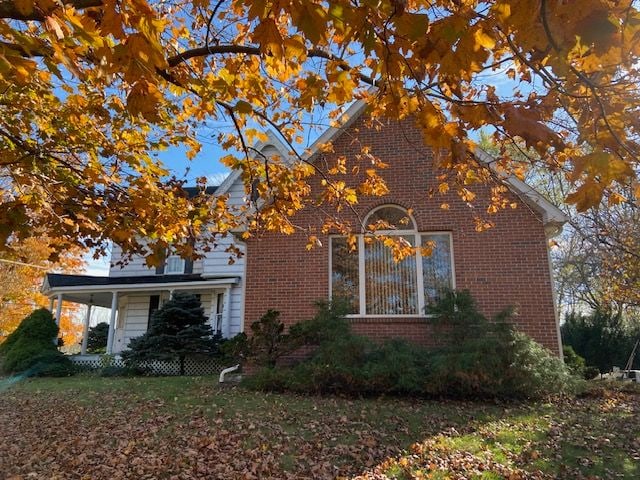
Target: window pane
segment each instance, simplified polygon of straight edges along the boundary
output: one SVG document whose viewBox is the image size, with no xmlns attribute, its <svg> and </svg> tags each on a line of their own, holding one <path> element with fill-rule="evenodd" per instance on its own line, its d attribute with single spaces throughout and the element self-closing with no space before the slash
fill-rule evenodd
<svg viewBox="0 0 640 480">
<path fill-rule="evenodd" d="M 426 305 L 433 303 L 440 299 L 443 293 L 448 289 L 453 288 L 452 277 L 450 239 L 448 234 L 433 234 L 429 235 L 422 235 L 422 245 L 426 246 L 432 241 L 433 249 L 431 256 L 422 255 L 424 295 Z"/>
<path fill-rule="evenodd" d="M 377 315 L 387 315 L 418 314 L 417 302 L 416 256 L 412 255 L 399 262 L 394 261 L 391 250 L 383 245 L 381 241 L 373 241 L 365 246 L 366 303 L 366 314 Z M 414 246 L 414 236 L 404 238 Z"/>
<path fill-rule="evenodd" d="M 383 207 L 375 211 L 368 217 L 367 222 L 368 225 L 374 225 L 379 221 L 385 222 L 387 224 L 392 228 L 400 230 L 412 230 L 415 228 L 411 219 L 405 210 L 397 207 L 390 206 L 388 207 Z"/>
<path fill-rule="evenodd" d="M 185 265 L 184 259 L 178 256 L 170 256 L 167 260 L 165 273 L 169 274 L 184 273 L 184 263 Z"/>
<path fill-rule="evenodd" d="M 348 313 L 355 314 L 359 313 L 359 280 L 358 254 L 357 249 L 350 253 L 346 238 L 331 238 L 331 253 L 332 257 L 331 261 L 332 269 L 331 275 L 332 281 L 332 299 L 343 299 L 348 303 L 349 307 Z"/>
</svg>

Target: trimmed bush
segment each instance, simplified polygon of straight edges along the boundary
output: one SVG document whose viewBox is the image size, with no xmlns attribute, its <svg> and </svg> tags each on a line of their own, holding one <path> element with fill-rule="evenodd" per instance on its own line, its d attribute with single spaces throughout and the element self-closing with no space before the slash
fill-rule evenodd
<svg viewBox="0 0 640 480">
<path fill-rule="evenodd" d="M 585 373 L 586 364 L 584 358 L 577 354 L 573 348 L 568 345 L 563 345 L 563 355 L 565 364 L 570 371 L 575 375 L 583 377 Z"/>
<path fill-rule="evenodd" d="M 573 377 L 560 359 L 526 335 L 516 331 L 510 322 L 514 309 L 507 308 L 489 320 L 478 311 L 475 301 L 468 291 L 450 291 L 445 294 L 439 303 L 430 307 L 427 311 L 435 315 L 433 322 L 447 341 L 443 347 L 435 351 L 432 357 L 427 392 L 432 394 L 465 397 L 495 397 L 534 398 L 556 393 L 566 393 L 576 391 L 579 381 Z"/>
<path fill-rule="evenodd" d="M 318 341 L 317 347 L 309 358 L 292 367 L 270 367 L 262 369 L 243 383 L 252 389 L 309 393 L 337 393 L 355 395 L 399 394 L 408 395 L 491 398 L 536 398 L 556 393 L 573 392 L 578 388 L 579 382 L 557 357 L 525 335 L 516 331 L 510 324 L 511 310 L 506 310 L 490 320 L 480 315 L 469 292 L 449 292 L 438 304 L 431 307 L 430 312 L 436 315 L 434 322 L 446 342 L 442 347 L 431 351 L 398 339 L 389 340 L 380 345 L 365 337 L 353 334 L 338 310 L 322 305 L 317 317 L 291 329 L 291 337 Z M 308 333 L 292 335 L 296 330 Z"/>
<path fill-rule="evenodd" d="M 350 328 L 343 315 L 347 311 L 343 302 L 317 302 L 318 313 L 311 319 L 300 322 L 290 327 L 289 331 L 285 333 L 285 327 L 279 318 L 280 312 L 273 310 L 269 310 L 257 321 L 251 325 L 251 335 L 248 339 L 243 333 L 225 343 L 229 344 L 222 347 L 223 352 L 232 353 L 241 358 L 246 358 L 254 364 L 263 367 L 274 368 L 280 358 L 291 354 L 304 346 L 315 346 L 346 338 L 350 335 Z"/>
<path fill-rule="evenodd" d="M 252 334 L 249 340 L 248 347 L 251 357 L 256 364 L 270 367 L 274 367 L 278 359 L 290 352 L 290 337 L 284 333 L 285 326 L 279 319 L 280 312 L 273 310 L 268 310 L 258 321 L 253 323 L 250 327 Z"/>
<path fill-rule="evenodd" d="M 49 377 L 64 377 L 73 375 L 77 373 L 78 369 L 68 357 L 59 352 L 53 353 L 48 352 L 35 357 L 33 366 L 30 368 L 32 376 Z"/>
<path fill-rule="evenodd" d="M 247 335 L 243 331 L 230 339 L 221 339 L 218 350 L 221 361 L 228 364 L 233 364 L 241 362 L 248 356 L 249 348 L 249 344 Z"/>
<path fill-rule="evenodd" d="M 75 373 L 75 369 L 71 361 L 57 350 L 57 346 L 53 342 L 58 333 L 58 328 L 53 317 L 47 309 L 38 309 L 25 318 L 14 332 L 8 336 L 5 342 L 0 345 L 0 369 L 3 373 L 12 374 L 25 372 L 31 375 L 48 376 L 66 376 Z"/>
<path fill-rule="evenodd" d="M 586 366 L 584 370 L 584 372 L 583 376 L 586 380 L 590 380 L 594 379 L 600 375 L 600 372 L 598 368 L 590 366 Z"/>
</svg>

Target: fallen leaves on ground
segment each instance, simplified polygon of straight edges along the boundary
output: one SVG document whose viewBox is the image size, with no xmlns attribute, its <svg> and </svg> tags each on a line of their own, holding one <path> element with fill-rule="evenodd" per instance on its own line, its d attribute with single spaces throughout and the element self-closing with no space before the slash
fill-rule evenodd
<svg viewBox="0 0 640 480">
<path fill-rule="evenodd" d="M 333 397 L 305 397 L 248 392 L 239 388 L 218 388 L 212 379 L 127 379 L 73 378 L 61 380 L 33 380 L 0 393 L 0 478 L 23 479 L 220 479 L 310 479 L 355 478 L 359 479 L 494 478 L 532 480 L 551 478 L 638 478 L 640 459 L 640 428 L 638 395 L 620 393 L 537 405 L 501 405 L 469 402 L 379 399 L 352 400 Z"/>
</svg>

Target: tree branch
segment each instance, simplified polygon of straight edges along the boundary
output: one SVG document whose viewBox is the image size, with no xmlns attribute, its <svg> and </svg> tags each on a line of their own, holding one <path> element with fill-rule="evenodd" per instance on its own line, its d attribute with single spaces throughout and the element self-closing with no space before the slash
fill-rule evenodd
<svg viewBox="0 0 640 480">
<path fill-rule="evenodd" d="M 206 46 L 186 50 L 174 56 L 167 58 L 168 67 L 174 67 L 192 58 L 210 56 L 208 55 L 236 54 L 259 55 L 262 53 L 258 46 L 244 45 L 222 44 L 224 45 Z M 345 61 L 331 53 L 317 48 L 308 49 L 307 56 L 313 58 L 322 58 L 334 61 L 338 61 L 342 70 L 351 70 L 352 67 Z M 366 75 L 359 74 L 359 79 L 365 83 L 373 86 L 376 84 L 375 80 Z"/>
<path fill-rule="evenodd" d="M 48 11 L 44 11 L 41 9 L 33 9 L 31 13 L 25 14 L 21 13 L 17 8 L 15 2 L 12 0 L 0 0 L 0 19 L 10 19 L 22 21 L 44 21 L 46 17 L 56 9 L 58 8 L 58 4 L 52 9 Z M 78 10 L 93 7 L 98 7 L 103 5 L 102 0 L 61 0 L 60 3 L 74 8 Z"/>
</svg>

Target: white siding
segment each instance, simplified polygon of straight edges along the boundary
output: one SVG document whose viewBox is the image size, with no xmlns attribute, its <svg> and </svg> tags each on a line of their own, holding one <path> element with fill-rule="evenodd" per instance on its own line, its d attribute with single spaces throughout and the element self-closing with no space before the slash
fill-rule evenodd
<svg viewBox="0 0 640 480">
<path fill-rule="evenodd" d="M 220 238 L 215 249 L 206 253 L 204 258 L 194 262 L 193 273 L 202 275 L 238 277 L 239 284 L 231 288 L 229 306 L 230 306 L 229 329 L 231 336 L 243 331 L 244 303 L 244 293 L 245 257 L 234 258 L 234 262 L 230 263 L 230 253 L 225 251 L 227 247 L 233 243 L 244 253 L 244 246 L 230 233 L 226 238 Z M 146 331 L 149 303 L 149 296 L 159 292 L 146 292 L 128 296 L 126 305 L 121 308 L 122 319 L 118 323 L 114 345 L 114 353 L 125 349 L 132 338 L 140 335 Z M 113 245 L 109 275 L 113 277 L 155 275 L 155 268 L 148 268 L 144 262 L 144 258 L 135 256 L 124 266 L 115 265 L 122 257 L 122 249 L 117 245 Z M 228 205 L 232 207 L 246 204 L 246 194 L 244 184 L 238 176 L 226 192 L 229 197 Z M 263 153 L 268 156 L 281 154 L 286 157 L 286 149 L 282 144 L 278 147 L 267 143 L 261 147 Z M 211 315 L 213 294 L 225 291 L 212 289 L 206 296 L 204 291 L 199 292 L 203 295 L 203 304 L 207 315 Z"/>
<path fill-rule="evenodd" d="M 147 329 L 150 300 L 151 295 L 163 294 L 161 303 L 168 298 L 166 292 L 151 292 L 147 294 L 135 294 L 124 297 L 119 310 L 120 317 L 114 343 L 114 354 L 127 349 L 131 340 L 145 333 Z M 242 331 L 241 313 L 242 309 L 242 290 L 240 286 L 232 288 L 230 298 L 230 336 L 234 336 Z M 207 291 L 195 291 L 191 293 L 201 294 L 201 301 L 205 314 L 208 318 L 213 314 L 218 293 L 224 293 L 225 289 L 218 289 Z M 213 327 L 213 318 L 210 323 Z"/>
<path fill-rule="evenodd" d="M 120 266 L 115 264 L 122 258 L 122 250 L 119 245 L 114 244 L 112 248 L 111 261 L 111 267 L 108 275 L 112 277 L 131 276 L 155 275 L 155 269 L 147 267 L 144 263 L 144 258 L 137 256 L 133 258 L 125 266 Z"/>
<path fill-rule="evenodd" d="M 156 271 L 155 268 L 150 268 L 145 265 L 145 259 L 140 256 L 135 256 L 125 265 L 121 266 L 116 264 L 122 257 L 122 251 L 120 246 L 114 244 L 112 248 L 111 261 L 109 276 L 113 277 L 132 276 L 155 275 Z M 203 260 L 195 260 L 192 273 L 199 274 L 203 273 Z"/>
<path fill-rule="evenodd" d="M 124 305 L 120 307 L 119 314 L 123 319 L 117 323 L 120 328 L 116 334 L 114 344 L 114 354 L 127 349 L 130 340 L 145 333 L 147 329 L 148 314 L 149 310 L 150 294 L 142 294 L 138 295 L 130 295 L 126 297 L 126 301 Z"/>
</svg>

